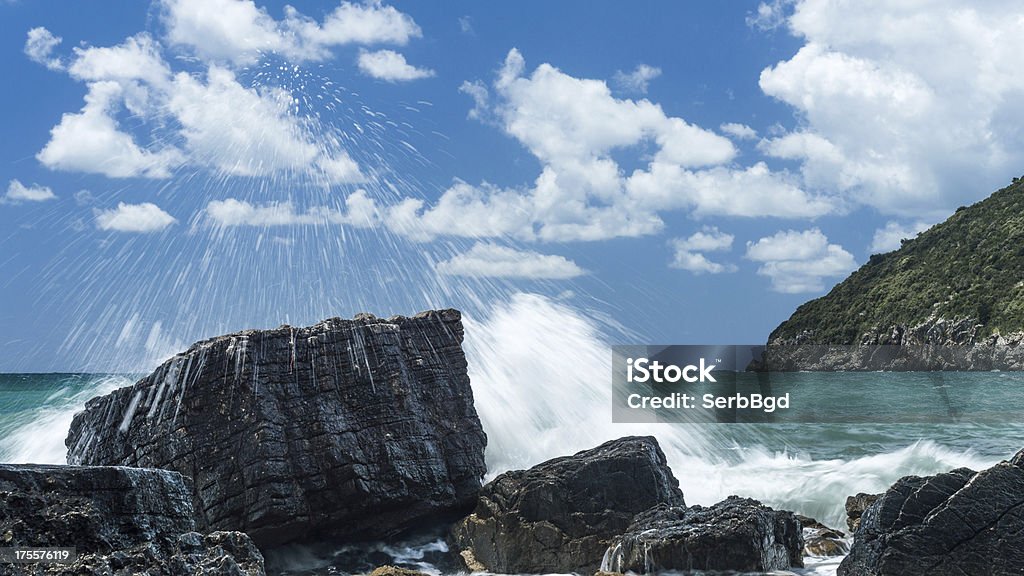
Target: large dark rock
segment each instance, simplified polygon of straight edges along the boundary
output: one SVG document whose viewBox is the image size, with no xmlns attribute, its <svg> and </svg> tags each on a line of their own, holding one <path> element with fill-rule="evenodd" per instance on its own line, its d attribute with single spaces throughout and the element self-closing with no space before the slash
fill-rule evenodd
<svg viewBox="0 0 1024 576">
<path fill-rule="evenodd" d="M 977 473 L 967 469 L 959 469 L 929 477 L 908 476 L 898 481 L 863 513 L 851 551 L 838 570 L 840 576 L 929 575 L 933 576 L 975 574 L 996 575 L 1020 574 L 1024 561 L 1024 449 L 1012 459 Z"/>
<path fill-rule="evenodd" d="M 576 454 L 547 461 L 530 469 L 505 472 L 484 487 L 475 511 L 453 528 L 452 540 L 470 569 L 502 573 L 591 573 L 598 568 L 609 541 L 627 528 L 636 514 L 657 504 L 684 505 L 683 495 L 656 440 L 651 437 L 626 437 Z"/>
<path fill-rule="evenodd" d="M 125 575 L 147 573 L 152 576 L 190 574 L 202 576 L 260 576 L 264 574 L 263 557 L 245 534 L 233 532 L 196 533 L 190 491 L 183 477 L 178 473 L 161 470 L 127 468 L 30 465 L 0 465 L 0 547 L 75 547 L 78 560 L 72 564 L 0 564 L 0 574 L 36 574 Z"/>
<path fill-rule="evenodd" d="M 201 528 L 246 531 L 260 547 L 320 538 L 338 541 L 383 538 L 446 514 L 458 516 L 473 508 L 484 471 L 485 436 L 474 407 L 462 343 L 463 329 L 459 311 L 445 310 L 385 319 L 362 314 L 353 320 L 329 319 L 308 328 L 283 327 L 264 331 L 251 330 L 198 342 L 132 386 L 89 401 L 84 412 L 75 416 L 67 441 L 70 463 L 151 467 L 178 471 L 194 479 L 194 500 Z"/>
<path fill-rule="evenodd" d="M 660 505 L 638 515 L 625 533 L 613 541 L 607 550 L 601 569 L 606 571 L 647 573 L 671 570 L 675 571 L 710 570 L 764 572 L 802 566 L 803 542 L 800 523 L 791 512 L 776 511 L 753 500 L 733 496 L 710 507 L 695 506 L 689 507 Z"/>
</svg>

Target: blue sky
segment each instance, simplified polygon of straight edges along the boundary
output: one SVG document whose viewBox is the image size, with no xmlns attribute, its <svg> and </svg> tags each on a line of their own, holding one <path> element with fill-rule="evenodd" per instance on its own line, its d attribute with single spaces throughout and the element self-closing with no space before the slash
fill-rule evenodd
<svg viewBox="0 0 1024 576">
<path fill-rule="evenodd" d="M 170 0 L 81 3 L 17 0 L 0 3 L 0 59 L 9 86 L 0 95 L 6 137 L 0 141 L 0 371 L 133 369 L 213 333 L 371 311 L 384 316 L 452 305 L 484 317 L 492 304 L 520 291 L 545 295 L 619 327 L 615 338 L 680 343 L 758 343 L 800 303 L 824 293 L 874 252 L 883 251 L 1010 181 L 1024 166 L 1024 87 L 1021 7 L 1012 2 L 844 2 L 820 0 L 769 2 L 292 2 Z"/>
</svg>

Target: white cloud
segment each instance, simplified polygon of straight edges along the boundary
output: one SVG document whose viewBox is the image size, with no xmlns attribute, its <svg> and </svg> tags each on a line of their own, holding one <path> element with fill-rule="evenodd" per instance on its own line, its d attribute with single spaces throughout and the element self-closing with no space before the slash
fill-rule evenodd
<svg viewBox="0 0 1024 576">
<path fill-rule="evenodd" d="M 252 176 L 263 176 L 283 170 L 307 168 L 317 160 L 319 151 L 288 113 L 293 98 L 284 90 L 268 90 L 262 94 L 240 85 L 231 71 L 211 65 L 204 82 L 186 73 L 178 73 L 174 79 L 174 88 L 168 102 L 168 108 L 181 124 L 186 147 L 193 161 L 211 166 L 228 174 Z"/>
<path fill-rule="evenodd" d="M 361 51 L 358 58 L 358 67 L 363 73 L 375 78 L 391 82 L 408 81 L 431 77 L 435 75 L 434 71 L 426 68 L 418 68 L 407 63 L 403 55 L 391 50 L 370 51 Z"/>
<path fill-rule="evenodd" d="M 152 203 L 128 204 L 121 202 L 116 208 L 107 210 L 94 210 L 97 226 L 100 230 L 143 233 L 160 231 L 175 223 L 176 219 Z"/>
<path fill-rule="evenodd" d="M 158 85 L 167 81 L 170 76 L 170 69 L 160 54 L 161 46 L 146 33 L 142 33 L 135 36 L 127 38 L 122 44 L 110 47 L 102 47 L 74 48 L 75 58 L 68 68 L 68 73 L 74 78 L 85 81 L 115 80 L 123 83 L 135 80 Z"/>
<path fill-rule="evenodd" d="M 724 123 L 719 126 L 721 131 L 726 134 L 740 140 L 749 140 L 757 138 L 757 132 L 749 126 L 741 123 Z"/>
<path fill-rule="evenodd" d="M 465 80 L 459 87 L 459 92 L 469 95 L 474 100 L 474 106 L 467 114 L 468 118 L 486 121 L 489 119 L 490 97 L 489 91 L 484 83 L 479 81 L 470 82 Z"/>
<path fill-rule="evenodd" d="M 896 221 L 888 221 L 884 227 L 876 230 L 869 250 L 873 253 L 884 253 L 900 248 L 902 239 L 911 239 L 932 226 L 930 224 L 920 221 L 910 223 L 902 224 Z"/>
<path fill-rule="evenodd" d="M 650 81 L 660 76 L 662 72 L 660 68 L 654 67 L 644 64 L 640 64 L 632 71 L 627 73 L 620 70 L 616 72 L 612 79 L 615 86 L 620 90 L 624 92 L 636 94 L 646 94 Z"/>
<path fill-rule="evenodd" d="M 817 0 L 801 0 L 786 17 L 789 29 L 805 43 L 792 58 L 763 70 L 759 86 L 767 94 L 794 107 L 802 117 L 799 129 L 764 144 L 765 153 L 799 161 L 806 186 L 843 192 L 851 201 L 877 208 L 884 213 L 942 218 L 955 206 L 978 199 L 1019 172 L 1024 158 L 1024 76 L 1019 73 L 1020 54 L 1024 52 L 1024 5 L 1008 0 L 966 4 L 952 0 L 911 3 L 876 0 L 852 3 Z M 785 4 L 773 3 L 763 10 L 768 15 L 789 12 Z"/>
<path fill-rule="evenodd" d="M 557 255 L 547 255 L 525 250 L 521 251 L 509 247 L 486 243 L 476 243 L 469 251 L 453 256 L 450 260 L 439 262 L 436 266 L 437 272 L 444 275 L 495 278 L 568 279 L 582 275 L 586 272 L 572 261 Z"/>
<path fill-rule="evenodd" d="M 698 274 L 708 273 L 713 274 L 737 271 L 736 266 L 731 264 L 723 264 L 711 261 L 703 252 L 726 251 L 730 250 L 734 240 L 734 236 L 720 231 L 717 227 L 707 226 L 687 238 L 678 238 L 668 241 L 674 252 L 670 267 L 686 270 Z"/>
<path fill-rule="evenodd" d="M 379 2 L 358 3 L 343 2 L 319 23 L 288 5 L 283 20 L 276 20 L 250 0 L 162 0 L 161 18 L 167 30 L 167 37 L 172 44 L 189 47 L 200 56 L 209 60 L 244 65 L 254 63 L 262 52 L 277 52 L 294 61 L 322 60 L 330 56 L 330 48 L 348 44 L 372 44 L 385 43 L 404 45 L 412 38 L 420 37 L 423 33 L 410 16 Z"/>
<path fill-rule="evenodd" d="M 710 226 L 706 226 L 686 239 L 677 239 L 673 241 L 674 245 L 678 248 L 690 251 L 720 251 L 729 250 L 734 242 L 734 235 L 722 232 L 716 227 Z"/>
<path fill-rule="evenodd" d="M 60 123 L 51 130 L 51 139 L 36 156 L 42 164 L 52 169 L 98 173 L 114 178 L 137 177 L 164 178 L 169 176 L 171 170 L 184 162 L 182 154 L 174 148 L 148 150 L 139 146 L 130 135 L 119 130 L 116 120 L 112 117 L 123 96 L 123 87 L 114 81 L 91 82 L 82 112 L 75 114 L 64 114 Z"/>
<path fill-rule="evenodd" d="M 51 188 L 35 184 L 30 186 L 26 186 L 16 179 L 12 179 L 9 184 L 6 192 L 0 201 L 7 203 L 15 204 L 25 202 L 40 202 L 57 198 Z"/>
<path fill-rule="evenodd" d="M 55 48 L 62 42 L 62 38 L 54 35 L 47 29 L 43 27 L 36 27 L 28 31 L 26 42 L 24 46 L 24 53 L 33 61 L 43 65 L 49 69 L 54 70 L 60 70 L 64 68 L 61 59 L 52 55 Z"/>
<path fill-rule="evenodd" d="M 266 176 L 284 173 L 306 175 L 323 184 L 349 184 L 366 182 L 359 165 L 340 145 L 340 141 L 327 133 L 314 138 L 308 125 L 294 112 L 296 99 L 284 89 L 248 87 L 240 85 L 233 71 L 218 65 L 209 65 L 204 75 L 174 74 L 162 55 L 160 44 L 144 32 L 112 47 L 77 48 L 67 73 L 90 87 L 81 114 L 65 114 L 60 124 L 53 129 L 51 140 L 36 157 L 49 168 L 102 174 L 114 178 L 137 177 L 165 178 L 179 166 L 208 167 L 229 175 Z M 119 128 L 117 118 L 123 111 L 131 115 L 133 122 L 141 122 L 156 132 L 155 142 L 182 142 L 182 148 L 140 143 Z"/>
<path fill-rule="evenodd" d="M 771 281 L 772 289 L 778 292 L 789 293 L 820 292 L 825 288 L 824 279 L 843 276 L 856 269 L 856 263 L 852 255 L 837 244 L 830 244 L 826 236 L 817 228 L 800 232 L 793 230 L 781 231 L 772 236 L 762 238 L 755 242 L 747 242 L 746 258 L 762 263 L 757 273 L 769 277 Z"/>
<path fill-rule="evenodd" d="M 784 24 L 786 20 L 786 7 L 794 2 L 794 0 L 773 0 L 770 2 L 761 2 L 754 13 L 748 14 L 746 21 L 747 25 L 762 30 L 773 30 Z"/>
<path fill-rule="evenodd" d="M 239 226 L 252 226 L 263 227 L 305 225 L 346 225 L 356 227 L 371 227 L 379 224 L 379 216 L 376 204 L 366 194 L 364 190 L 357 190 L 346 198 L 345 210 L 323 206 L 311 207 L 303 212 L 297 212 L 292 202 L 281 202 L 256 205 L 246 201 L 235 199 L 212 201 L 207 205 L 206 215 L 215 224 L 226 227 Z"/>
<path fill-rule="evenodd" d="M 458 18 L 458 21 L 461 32 L 465 34 L 474 35 L 475 33 L 471 17 L 467 15 Z"/>
<path fill-rule="evenodd" d="M 392 226 L 423 240 L 442 234 L 475 237 L 510 236 L 525 240 L 568 241 L 644 235 L 658 232 L 663 226 L 659 211 L 691 209 L 695 215 L 814 217 L 838 210 L 835 201 L 805 193 L 787 174 L 771 172 L 764 163 L 745 168 L 732 166 L 737 150 L 729 139 L 667 114 L 650 100 L 615 99 L 604 81 L 575 78 L 545 63 L 528 75 L 522 54 L 511 50 L 493 85 L 495 98 L 482 83 L 464 83 L 460 89 L 475 99 L 470 116 L 493 122 L 524 145 L 541 162 L 541 172 L 529 189 L 508 189 L 457 182 L 432 207 L 413 199 L 396 206 Z M 655 148 L 647 166 L 627 174 L 614 158 L 616 151 L 643 146 Z"/>
<path fill-rule="evenodd" d="M 699 216 L 723 215 L 749 217 L 812 218 L 835 212 L 840 208 L 833 199 L 809 194 L 802 190 L 798 181 L 784 173 L 773 172 L 762 161 L 745 169 L 719 166 L 700 171 L 685 170 L 676 165 L 656 163 L 651 166 L 649 171 L 636 171 L 627 183 L 634 197 L 646 203 L 657 206 L 690 207 Z"/>
</svg>

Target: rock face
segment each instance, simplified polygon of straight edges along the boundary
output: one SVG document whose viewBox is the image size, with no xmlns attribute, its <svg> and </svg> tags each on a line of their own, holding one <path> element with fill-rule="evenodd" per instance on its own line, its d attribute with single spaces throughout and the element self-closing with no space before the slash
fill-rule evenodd
<svg viewBox="0 0 1024 576">
<path fill-rule="evenodd" d="M 190 491 L 181 475 L 170 471 L 129 468 L 26 465 L 0 465 L 0 546 L 75 547 L 78 559 L 74 564 L 0 564 L 0 574 L 41 574 L 124 575 L 146 573 L 153 575 L 193 574 L 203 576 L 260 576 L 264 574 L 263 557 L 246 535 L 238 532 L 216 532 L 206 535 L 196 533 Z"/>
<path fill-rule="evenodd" d="M 245 531 L 261 547 L 324 537 L 338 541 L 383 538 L 447 514 L 462 515 L 474 505 L 485 469 L 484 454 L 486 439 L 474 407 L 462 343 L 463 329 L 459 311 L 445 310 L 387 319 L 362 314 L 353 320 L 329 319 L 310 327 L 241 332 L 198 342 L 132 386 L 89 401 L 84 412 L 75 416 L 67 441 L 71 464 L 140 466 L 173 470 L 193 478 L 195 507 L 200 528 Z"/>
<path fill-rule="evenodd" d="M 840 576 L 887 575 L 952 575 L 975 574 L 998 575 L 1019 574 L 1024 563 L 1024 449 L 1011 460 L 977 473 L 967 469 L 959 469 L 929 477 L 906 476 L 895 484 L 864 512 L 850 552 L 837 571 Z"/>
<path fill-rule="evenodd" d="M 598 568 L 609 541 L 627 528 L 636 514 L 658 504 L 685 506 L 683 496 L 656 440 L 651 437 L 626 437 L 570 456 L 553 459 L 530 469 L 506 472 L 484 486 L 475 511 L 453 528 L 452 540 L 470 569 L 504 573 L 592 573 Z"/>
<path fill-rule="evenodd" d="M 754 500 L 733 496 L 710 507 L 687 507 L 661 505 L 638 515 L 626 532 L 610 544 L 600 569 L 608 571 L 647 573 L 671 570 L 687 571 L 698 570 L 749 571 L 765 572 L 803 566 L 802 560 L 803 542 L 800 523 L 792 513 L 774 510 Z"/>
</svg>

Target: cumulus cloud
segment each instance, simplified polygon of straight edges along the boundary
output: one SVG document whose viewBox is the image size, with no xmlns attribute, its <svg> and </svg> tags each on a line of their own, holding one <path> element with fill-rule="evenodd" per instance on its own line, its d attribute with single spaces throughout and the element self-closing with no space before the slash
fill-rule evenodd
<svg viewBox="0 0 1024 576">
<path fill-rule="evenodd" d="M 837 244 L 830 244 L 826 236 L 817 228 L 804 231 L 786 230 L 747 244 L 746 258 L 762 264 L 756 273 L 769 277 L 773 291 L 785 293 L 821 292 L 825 287 L 824 279 L 843 276 L 856 269 L 856 263 L 852 255 Z"/>
<path fill-rule="evenodd" d="M 97 227 L 101 230 L 110 231 L 146 233 L 160 231 L 175 223 L 176 219 L 152 203 L 130 204 L 120 202 L 116 208 L 105 210 L 94 210 Z"/>
<path fill-rule="evenodd" d="M 435 267 L 437 272 L 443 275 L 494 278 L 569 279 L 582 275 L 586 272 L 572 261 L 557 255 L 548 255 L 526 250 L 519 250 L 509 247 L 486 243 L 476 243 L 469 251 L 454 256 L 448 260 L 440 262 Z"/>
<path fill-rule="evenodd" d="M 148 34 L 144 33 L 127 38 L 122 44 L 110 47 L 78 47 L 74 49 L 75 57 L 68 69 L 68 73 L 74 78 L 85 81 L 117 81 L 121 83 L 136 80 L 156 85 L 164 84 L 171 75 L 169 67 L 161 56 L 159 44 Z"/>
<path fill-rule="evenodd" d="M 63 69 L 63 63 L 59 57 L 53 57 L 53 50 L 62 42 L 62 38 L 56 36 L 46 28 L 42 27 L 36 27 L 28 31 L 26 40 L 23 51 L 33 61 L 43 65 L 49 69 L 54 70 L 59 70 Z"/>
<path fill-rule="evenodd" d="M 277 20 L 251 0 L 162 0 L 161 19 L 166 28 L 168 39 L 172 44 L 187 47 L 205 59 L 242 65 L 254 63 L 263 52 L 277 52 L 294 61 L 318 61 L 327 58 L 334 47 L 351 44 L 366 45 L 384 43 L 402 45 L 422 35 L 420 28 L 410 16 L 379 2 L 355 3 L 343 2 L 319 22 L 290 6 L 286 7 L 283 19 Z"/>
<path fill-rule="evenodd" d="M 932 226 L 928 223 L 920 221 L 909 223 L 902 223 L 895 221 L 888 221 L 884 227 L 876 230 L 869 250 L 873 253 L 885 253 L 896 249 L 901 246 L 901 241 L 905 239 L 911 239 Z"/>
<path fill-rule="evenodd" d="M 632 71 L 627 73 L 620 70 L 616 72 L 612 79 L 614 85 L 620 90 L 627 93 L 640 94 L 646 94 L 650 81 L 660 76 L 662 72 L 660 68 L 654 67 L 644 64 L 640 64 Z"/>
<path fill-rule="evenodd" d="M 139 177 L 164 178 L 170 175 L 171 170 L 184 162 L 184 158 L 180 151 L 171 147 L 151 150 L 138 145 L 131 135 L 121 130 L 112 115 L 120 105 L 125 89 L 115 81 L 92 82 L 85 98 L 85 105 L 79 113 L 64 114 L 60 123 L 51 130 L 51 138 L 36 157 L 44 165 L 52 169 L 102 174 L 114 178 Z"/>
<path fill-rule="evenodd" d="M 268 227 L 302 225 L 346 225 L 356 227 L 372 227 L 379 223 L 378 208 L 372 199 L 362 190 L 358 190 L 346 197 L 345 210 L 323 206 L 311 207 L 299 213 L 291 202 L 281 202 L 261 204 L 254 204 L 244 200 L 234 199 L 211 201 L 207 206 L 205 211 L 208 218 L 217 225 L 226 227 L 243 226 Z"/>
<path fill-rule="evenodd" d="M 434 70 L 420 68 L 410 65 L 402 54 L 391 50 L 380 50 L 378 51 L 362 51 L 358 58 L 358 67 L 365 74 L 375 78 L 391 82 L 399 82 L 415 80 L 435 76 Z"/>
<path fill-rule="evenodd" d="M 493 122 L 527 148 L 541 162 L 541 172 L 529 188 L 503 188 L 457 182 L 432 205 L 410 199 L 395 208 L 394 225 L 424 240 L 438 235 L 487 236 L 549 241 L 597 240 L 657 233 L 664 225 L 658 213 L 669 210 L 690 210 L 696 215 L 815 217 L 838 210 L 830 199 L 805 193 L 792 177 L 771 171 L 764 163 L 744 168 L 732 165 L 737 152 L 731 140 L 666 113 L 647 99 L 635 100 L 615 98 L 604 81 L 574 77 L 546 63 L 528 74 L 523 56 L 515 49 L 510 51 L 490 90 L 481 83 L 465 83 L 460 89 L 475 99 L 470 116 Z M 627 172 L 613 157 L 616 151 L 644 146 L 655 149 L 646 167 Z"/>
<path fill-rule="evenodd" d="M 751 140 L 757 138 L 757 132 L 749 126 L 741 123 L 724 123 L 719 126 L 721 131 L 726 134 L 740 140 Z"/>
<path fill-rule="evenodd" d="M 32 59 L 54 69 L 64 70 L 87 87 L 87 95 L 81 112 L 65 114 L 36 158 L 52 169 L 101 174 L 113 178 L 167 178 L 177 167 L 207 167 L 225 174 L 245 176 L 302 175 L 326 185 L 364 183 L 366 173 L 342 146 L 343 138 L 313 130 L 297 112 L 297 101 L 286 90 L 240 84 L 234 74 L 237 67 L 254 63 L 264 52 L 276 52 L 295 62 L 322 60 L 330 56 L 332 47 L 347 45 L 403 44 L 423 34 L 411 17 L 378 1 L 362 3 L 342 2 L 317 21 L 288 6 L 278 20 L 250 0 L 158 0 L 162 36 L 139 33 L 114 46 L 78 46 L 66 63 L 52 54 L 61 40 L 43 27 L 30 30 L 24 51 Z M 388 51 L 363 52 L 359 63 L 365 72 L 394 83 L 432 75 L 433 71 L 409 65 L 399 53 Z M 164 55 L 164 42 L 194 53 L 205 67 L 201 73 L 177 72 Z M 121 128 L 119 120 L 128 117 L 143 128 L 138 133 Z"/>
<path fill-rule="evenodd" d="M 854 4 L 821 0 L 800 0 L 790 10 L 787 3 L 762 4 L 758 12 L 770 20 L 782 13 L 790 31 L 805 42 L 794 56 L 762 71 L 759 84 L 764 93 L 790 105 L 802 116 L 798 129 L 765 142 L 763 152 L 799 162 L 806 187 L 839 191 L 852 200 L 890 214 L 942 218 L 956 205 L 967 203 L 992 190 L 1020 171 L 1024 156 L 1024 77 L 1019 72 L 1019 56 L 1024 50 L 1024 35 L 1019 34 L 1024 8 L 1009 0 L 967 4 L 950 0 L 913 4 L 871 0 Z"/>
<path fill-rule="evenodd" d="M 786 7 L 790 5 L 796 0 L 773 0 L 770 2 L 761 2 L 755 11 L 747 15 L 746 22 L 748 26 L 759 29 L 764 31 L 773 30 L 784 24 L 786 20 Z"/>
<path fill-rule="evenodd" d="M 182 72 L 175 76 L 167 107 L 181 124 L 181 133 L 191 160 L 196 163 L 202 163 L 228 174 L 248 176 L 264 176 L 283 171 L 302 171 L 317 166 L 334 181 L 361 181 L 362 177 L 354 161 L 345 155 L 334 158 L 324 157 L 322 150 L 289 112 L 292 96 L 282 89 L 272 89 L 261 92 L 242 86 L 230 70 L 211 65 L 204 80 Z"/>
<path fill-rule="evenodd" d="M 52 169 L 98 173 L 114 178 L 138 177 L 167 178 L 175 168 L 185 165 L 210 168 L 226 174 L 246 176 L 267 176 L 281 173 L 304 174 L 327 184 L 352 184 L 366 181 L 358 163 L 332 138 L 314 139 L 307 125 L 293 113 L 294 98 L 283 89 L 242 86 L 231 69 L 210 64 L 204 74 L 174 73 L 161 54 L 161 45 L 148 34 L 139 34 L 111 47 L 79 47 L 67 68 L 69 75 L 88 84 L 86 103 L 80 114 L 65 114 L 60 124 L 53 129 L 50 140 L 36 158 Z M 120 128 L 116 117 L 125 112 L 162 132 L 155 142 L 179 142 L 181 148 L 165 144 L 140 142 Z"/>
<path fill-rule="evenodd" d="M 3 203 L 17 204 L 24 202 L 41 202 L 57 198 L 51 188 L 35 184 L 26 186 L 16 179 L 12 179 L 9 183 L 7 190 L 2 199 Z"/>
<path fill-rule="evenodd" d="M 709 260 L 703 252 L 727 251 L 731 249 L 734 239 L 733 235 L 721 232 L 717 227 L 707 226 L 687 238 L 678 238 L 670 240 L 669 244 L 675 250 L 670 267 L 689 271 L 698 274 L 714 274 L 737 271 L 737 267 L 732 264 L 723 264 Z"/>
</svg>

